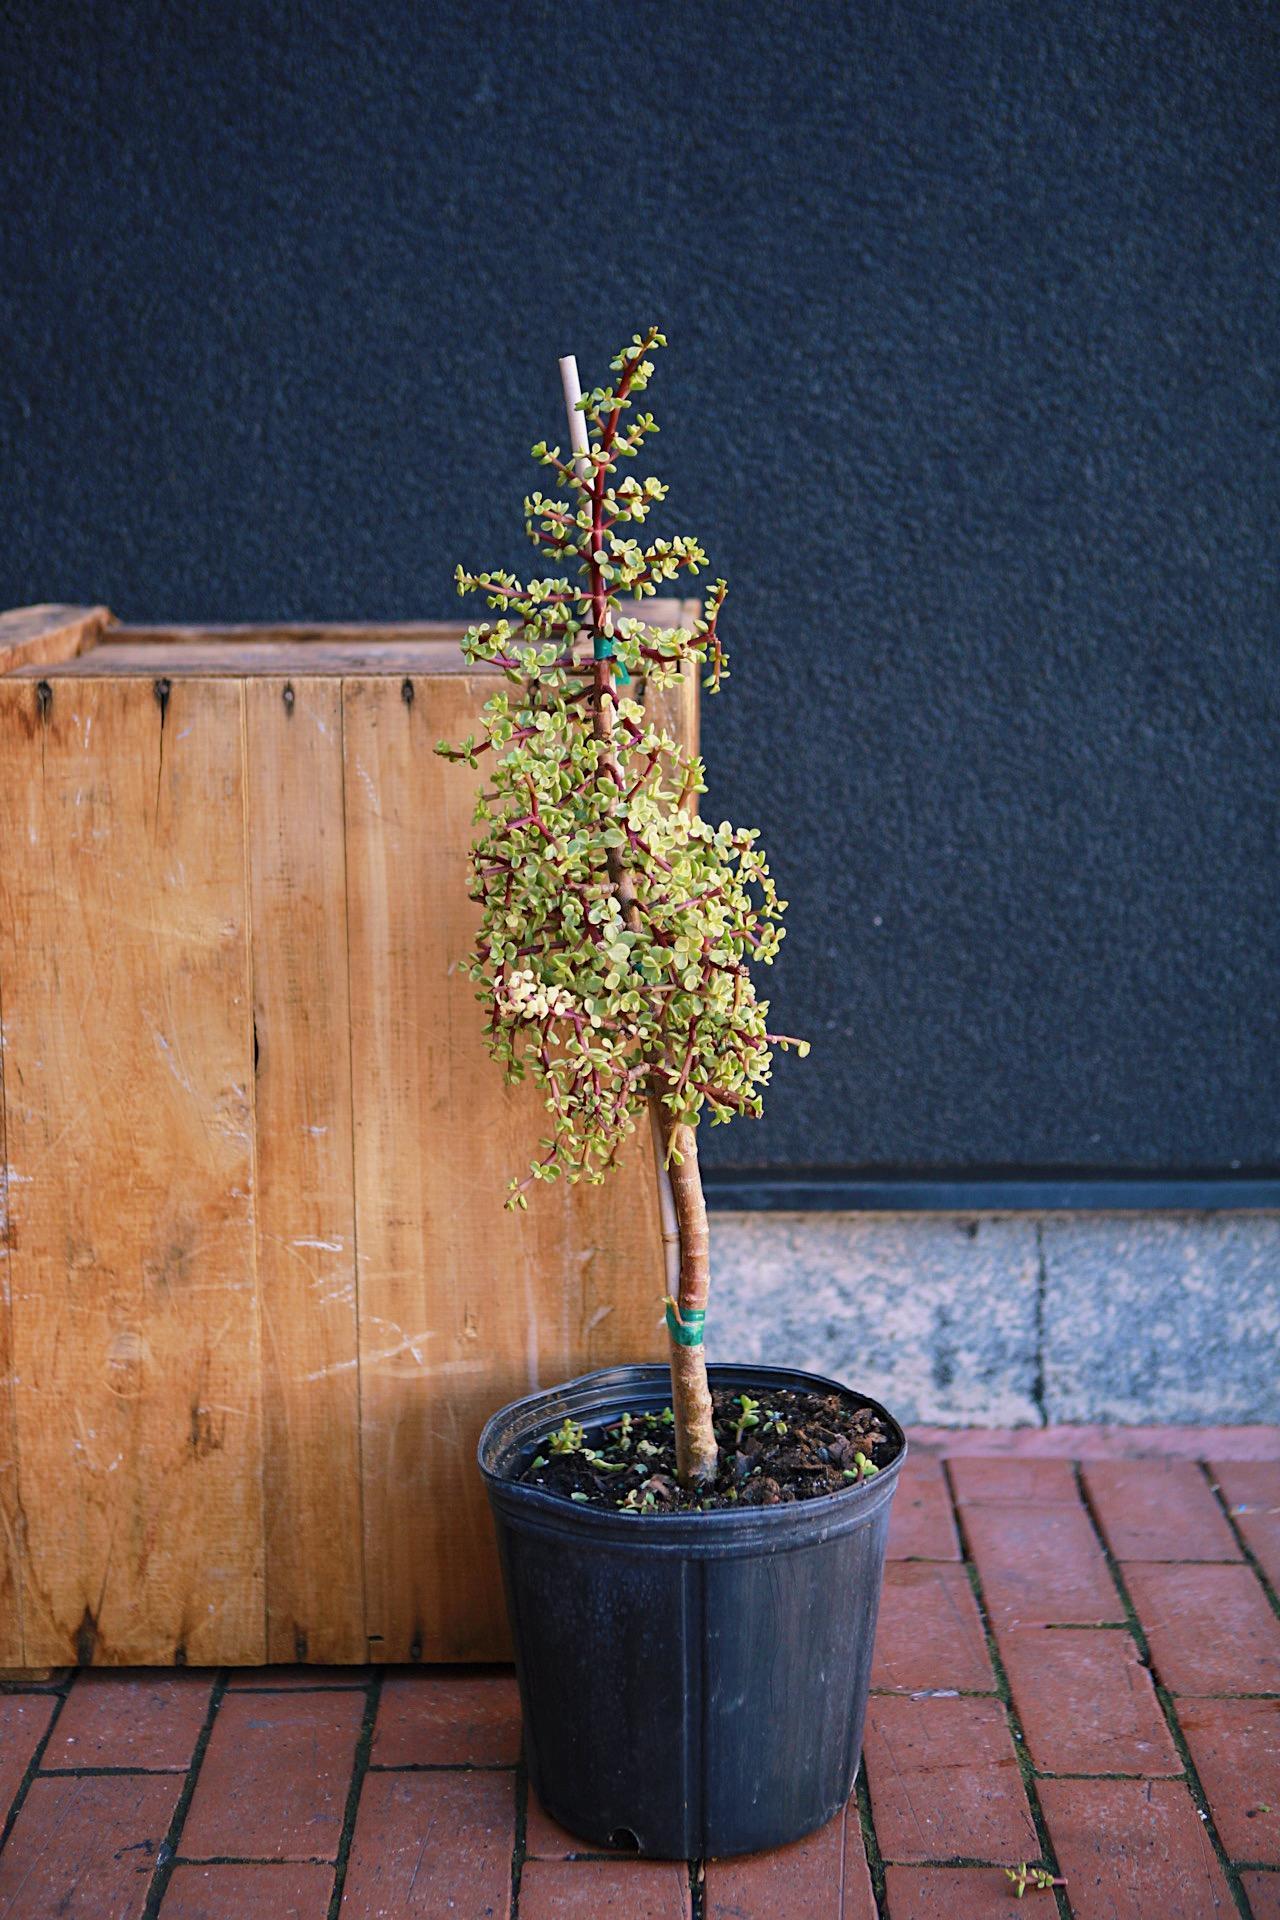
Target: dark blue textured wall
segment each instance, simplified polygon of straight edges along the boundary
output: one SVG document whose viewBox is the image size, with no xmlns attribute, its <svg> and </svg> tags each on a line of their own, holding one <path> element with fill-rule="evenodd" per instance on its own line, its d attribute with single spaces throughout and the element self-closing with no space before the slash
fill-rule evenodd
<svg viewBox="0 0 1280 1920">
<path fill-rule="evenodd" d="M 1280 71 L 1275 12 L 1254 0 L 1053 0 L 1033 6 L 562 3 L 188 6 L 28 2 L 3 7 L 5 229 L 0 427 L 6 502 L 0 600 L 103 599 L 131 619 L 454 615 L 453 562 L 524 564 L 516 533 L 529 442 L 560 427 L 555 357 L 572 348 L 589 376 L 631 331 L 655 317 L 673 341 L 654 395 L 675 510 L 731 580 L 735 678 L 705 719 L 714 811 L 760 822 L 794 912 L 774 997 L 779 1020 L 815 1040 L 812 1059 L 780 1065 L 768 1120 L 714 1135 L 718 1164 L 840 1164 L 857 1168 L 1270 1168 L 1280 1164 L 1277 1052 L 1277 330 Z"/>
</svg>

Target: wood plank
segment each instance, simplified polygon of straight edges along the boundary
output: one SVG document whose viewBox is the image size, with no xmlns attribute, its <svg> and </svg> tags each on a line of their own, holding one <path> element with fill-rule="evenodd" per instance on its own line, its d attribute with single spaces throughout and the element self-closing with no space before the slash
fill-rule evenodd
<svg viewBox="0 0 1280 1920">
<path fill-rule="evenodd" d="M 11 1307 L 9 1187 L 4 1100 L 4 981 L 0 974 L 0 1668 L 20 1667 L 24 1661 L 21 1599 L 18 1467 Z"/>
<path fill-rule="evenodd" d="M 350 647 L 457 639 L 468 623 L 452 621 L 358 622 L 297 623 L 269 621 L 260 623 L 145 624 L 119 623 L 112 636 L 129 643 L 166 647 L 251 642 L 287 645 L 333 645 Z"/>
<path fill-rule="evenodd" d="M 688 666 L 674 686 L 661 690 L 647 687 L 645 691 L 646 710 L 653 720 L 670 732 L 676 740 L 696 748 L 700 737 L 700 677 L 696 667 Z M 694 621 L 700 616 L 702 603 L 699 599 L 687 599 L 680 602 L 663 603 L 672 609 L 661 624 L 672 625 L 683 624 L 691 628 Z"/>
<path fill-rule="evenodd" d="M 0 674 L 27 667 L 37 670 L 43 665 L 64 662 L 92 647 L 111 623 L 112 617 L 108 608 L 46 604 L 0 612 Z"/>
<path fill-rule="evenodd" d="M 528 1164 L 545 1120 L 533 1087 L 506 1088 L 483 1046 L 481 1011 L 457 966 L 471 940 L 477 910 L 465 890 L 475 780 L 432 754 L 434 741 L 471 731 L 492 682 L 474 677 L 414 679 L 411 703 L 386 679 L 348 680 L 343 688 L 367 1610 L 371 1658 L 389 1660 L 503 1658 L 508 1644 L 490 1526 L 473 1452 L 483 1418 L 506 1400 L 592 1367 L 660 1356 L 662 1271 L 647 1139 L 605 1187 L 540 1189 L 525 1215 L 503 1210 L 507 1179 Z"/>
<path fill-rule="evenodd" d="M 26 1663 L 217 1661 L 264 1658 L 259 1361 L 252 1222 L 252 1055 L 243 816 L 243 690 L 224 682 L 174 684 L 164 705 L 147 685 L 89 681 L 41 692 L 26 681 L 0 681 L 0 969 L 4 979 L 13 1338 L 21 1495 L 26 1524 L 23 1604 Z"/>
<path fill-rule="evenodd" d="M 364 1661 L 364 1634 L 344 836 L 341 688 L 338 680 L 310 677 L 298 683 L 262 678 L 246 683 L 249 847 L 256 1068 L 257 1256 L 263 1337 L 267 1615 L 268 1660 Z"/>
<path fill-rule="evenodd" d="M 91 637 L 76 654 L 14 666 L 15 675 L 27 678 L 186 675 L 234 677 L 381 674 L 497 672 L 493 669 L 468 667 L 460 650 L 466 622 L 420 622 L 399 624 L 358 623 L 323 625 L 140 627 L 112 624 L 96 644 Z M 699 604 L 664 597 L 645 603 L 644 616 L 656 625 L 674 625 Z"/>
<path fill-rule="evenodd" d="M 520 1392 L 617 1359 L 659 1357 L 661 1270 L 645 1143 L 604 1190 L 540 1190 L 525 1217 L 501 1211 L 507 1177 L 524 1166 L 544 1123 L 533 1089 L 505 1089 L 480 1040 L 480 1012 L 454 964 L 468 946 L 475 909 L 465 895 L 472 783 L 430 753 L 437 736 L 473 729 L 493 675 L 459 672 L 458 623 L 412 644 L 447 672 L 411 675 L 406 704 L 394 637 L 339 656 L 343 676 L 317 676 L 329 643 L 309 640 L 287 713 L 284 677 L 181 676 L 170 648 L 134 640 L 144 678 L 107 674 L 120 629 L 77 660 L 15 671 L 0 687 L 0 1001 L 7 1049 L 12 1211 L 12 1358 L 0 1310 L 0 1665 L 102 1661 L 228 1660 L 364 1658 L 362 1553 L 370 1571 L 369 1649 L 376 1659 L 500 1657 L 507 1645 L 473 1440 L 488 1410 Z M 648 702 L 679 733 L 697 729 L 692 680 Z M 251 996 L 258 1026 L 256 1223 L 250 1132 Z M 351 952 L 344 945 L 344 844 L 328 827 L 350 814 Z M 16 1592 L 4 1590 L 25 1510 L 31 1558 Z M 268 1347 L 259 1357 L 255 1248 Z M 687 618 L 688 602 L 648 606 L 652 617 Z M 360 1232 L 359 1306 L 350 1291 L 355 1230 Z M 205 642 L 190 642 L 181 657 L 198 670 Z M 353 1186 L 352 1093 L 360 1129 Z M 169 679 L 163 726 L 154 682 Z M 262 1476 L 270 1505 L 265 1557 Z"/>
<path fill-rule="evenodd" d="M 19 668 L 16 676 L 31 679 L 103 677 L 229 677 L 325 675 L 341 677 L 358 674 L 457 673 L 465 669 L 457 637 L 384 639 L 350 642 L 267 639 L 194 639 L 184 644 L 153 643 L 117 638 L 113 637 L 87 653 L 54 666 Z"/>
<path fill-rule="evenodd" d="M 112 637 L 125 642 L 168 647 L 247 642 L 355 647 L 425 641 L 458 641 L 471 623 L 465 620 L 451 621 L 293 622 L 168 624 L 116 623 Z M 624 610 L 637 613 L 656 625 L 674 625 L 692 608 L 696 613 L 701 602 L 660 595 L 643 602 L 627 602 Z M 477 619 L 498 617 L 477 604 Z"/>
</svg>

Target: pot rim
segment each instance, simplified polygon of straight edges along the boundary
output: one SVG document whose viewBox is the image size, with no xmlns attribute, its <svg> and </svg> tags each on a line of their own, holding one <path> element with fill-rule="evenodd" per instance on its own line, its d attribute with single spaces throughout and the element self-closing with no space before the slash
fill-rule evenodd
<svg viewBox="0 0 1280 1920">
<path fill-rule="evenodd" d="M 600 1369 L 526 1395 L 495 1411 L 486 1421 L 477 1444 L 477 1462 L 490 1494 L 519 1506 L 523 1515 L 554 1517 L 556 1521 L 616 1532 L 620 1525 L 630 1540 L 674 1544 L 677 1531 L 710 1541 L 716 1536 L 773 1528 L 793 1530 L 803 1521 L 805 1533 L 829 1520 L 853 1524 L 890 1497 L 910 1447 L 903 1427 L 879 1401 L 831 1378 L 801 1369 L 762 1363 L 712 1363 L 707 1367 L 711 1385 L 776 1383 L 793 1391 L 834 1391 L 879 1414 L 900 1443 L 896 1457 L 870 1479 L 814 1498 L 771 1505 L 629 1516 L 614 1510 L 571 1501 L 563 1496 L 511 1478 L 485 1457 L 510 1456 L 554 1410 L 582 1414 L 607 1386 L 620 1396 L 669 1383 L 670 1371 L 665 1362 L 624 1364 Z M 603 1400 L 601 1412 L 624 1402 Z"/>
</svg>

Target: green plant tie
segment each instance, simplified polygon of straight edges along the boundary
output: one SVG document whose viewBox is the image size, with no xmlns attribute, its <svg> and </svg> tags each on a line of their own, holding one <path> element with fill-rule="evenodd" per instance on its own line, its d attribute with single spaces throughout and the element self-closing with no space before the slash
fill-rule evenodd
<svg viewBox="0 0 1280 1920">
<path fill-rule="evenodd" d="M 597 660 L 614 660 L 614 671 L 621 685 L 629 685 L 631 677 L 624 663 L 615 657 L 613 637 L 606 635 L 595 634 L 593 642 L 593 657 Z"/>
<path fill-rule="evenodd" d="M 673 1340 L 679 1345 L 689 1347 L 701 1346 L 704 1341 L 705 1310 L 695 1309 L 685 1309 L 682 1316 L 672 1302 L 668 1300 L 665 1311 L 666 1325 Z"/>
</svg>

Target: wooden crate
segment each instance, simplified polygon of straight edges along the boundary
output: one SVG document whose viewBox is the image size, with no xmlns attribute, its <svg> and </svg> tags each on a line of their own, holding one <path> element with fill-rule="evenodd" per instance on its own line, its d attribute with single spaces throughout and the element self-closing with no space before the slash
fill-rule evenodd
<svg viewBox="0 0 1280 1920">
<path fill-rule="evenodd" d="M 434 741 L 471 731 L 493 677 L 462 666 L 458 626 L 144 629 L 119 626 L 104 609 L 38 608 L 0 617 L 0 1169 L 0 1467 L 0 1665 L 491 1659 L 507 1651 L 502 1603 L 473 1447 L 484 1415 L 509 1397 L 594 1366 L 659 1355 L 662 1270 L 655 1205 L 640 1150 L 606 1187 L 540 1191 L 524 1216 L 503 1211 L 505 1182 L 533 1152 L 543 1117 L 532 1088 L 505 1089 L 481 1042 L 481 1011 L 457 968 L 474 920 L 464 878 L 475 777 L 433 755 Z M 663 715 L 686 740 L 696 735 L 696 686 L 661 697 Z"/>
</svg>

